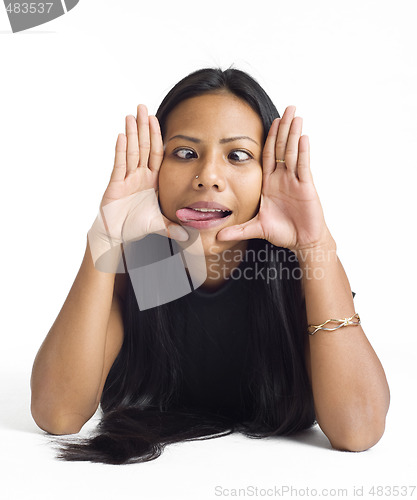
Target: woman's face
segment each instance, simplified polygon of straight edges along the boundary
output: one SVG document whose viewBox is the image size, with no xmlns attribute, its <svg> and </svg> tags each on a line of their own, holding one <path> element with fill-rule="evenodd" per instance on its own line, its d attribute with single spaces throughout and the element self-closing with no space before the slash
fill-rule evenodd
<svg viewBox="0 0 417 500">
<path fill-rule="evenodd" d="M 159 175 L 159 202 L 162 213 L 173 222 L 198 229 L 206 255 L 219 253 L 236 245 L 237 241 L 218 241 L 215 236 L 222 228 L 246 222 L 258 213 L 262 183 L 262 167 L 261 163 L 262 151 L 263 126 L 259 115 L 245 102 L 229 92 L 218 94 L 207 94 L 182 101 L 169 115 L 166 122 L 164 142 L 165 152 Z M 201 213 L 201 211 L 183 210 L 199 201 L 219 203 L 232 212 Z M 192 222 L 194 219 L 217 217 L 217 220 Z"/>
</svg>

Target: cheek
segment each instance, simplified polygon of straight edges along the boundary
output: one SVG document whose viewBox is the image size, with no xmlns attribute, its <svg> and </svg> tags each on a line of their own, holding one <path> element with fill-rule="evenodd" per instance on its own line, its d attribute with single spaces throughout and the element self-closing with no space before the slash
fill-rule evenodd
<svg viewBox="0 0 417 500">
<path fill-rule="evenodd" d="M 168 202 L 169 196 L 169 190 L 167 189 L 168 183 L 167 169 L 163 167 L 163 164 L 162 164 L 159 171 L 158 178 L 158 197 L 160 208 Z"/>
<path fill-rule="evenodd" d="M 164 183 L 168 172 L 168 171 L 164 163 L 163 161 L 160 167 L 158 176 L 158 180 L 159 184 Z"/>
<path fill-rule="evenodd" d="M 255 216 L 259 209 L 262 186 L 262 171 L 258 172 L 255 172 L 251 175 L 241 178 L 236 186 L 235 194 L 239 202 L 239 220 L 244 221 L 250 220 L 251 218 Z"/>
<path fill-rule="evenodd" d="M 160 167 L 158 178 L 158 182 L 160 190 L 162 191 L 161 195 L 168 198 L 170 190 L 169 186 L 175 183 L 175 175 L 173 175 L 173 170 L 166 164 L 162 163 Z"/>
<path fill-rule="evenodd" d="M 180 192 L 180 187 L 182 186 L 183 182 L 178 172 L 171 166 L 167 164 L 162 163 L 159 171 L 158 180 L 158 190 L 159 188 L 158 196 L 161 208 L 162 208 L 168 213 L 174 204 L 175 205 L 178 195 Z"/>
<path fill-rule="evenodd" d="M 241 184 L 240 189 L 241 192 L 247 201 L 248 204 L 252 205 L 255 203 L 257 203 L 260 198 L 262 187 L 262 171 L 258 171 L 260 172 L 255 172 L 251 175 L 246 177 Z"/>
<path fill-rule="evenodd" d="M 161 182 L 163 182 L 167 184 L 174 182 L 175 182 L 179 175 L 181 175 L 181 170 L 173 164 L 171 163 L 167 160 L 166 160 L 162 162 L 162 163 L 159 170 L 159 178 Z"/>
</svg>

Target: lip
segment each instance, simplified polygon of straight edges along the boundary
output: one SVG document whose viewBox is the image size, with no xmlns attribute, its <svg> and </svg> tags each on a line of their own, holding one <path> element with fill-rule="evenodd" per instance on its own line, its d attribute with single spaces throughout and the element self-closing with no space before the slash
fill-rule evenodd
<svg viewBox="0 0 417 500">
<path fill-rule="evenodd" d="M 216 202 L 212 201 L 200 201 L 193 203 L 182 208 L 198 208 L 217 209 L 226 210 L 232 212 L 229 208 Z"/>
<path fill-rule="evenodd" d="M 188 226 L 193 227 L 197 229 L 206 229 L 211 228 L 222 225 L 223 224 L 230 218 L 232 214 L 230 214 L 225 217 L 223 217 L 219 219 L 208 220 L 204 221 L 181 221 L 180 224 L 184 226 Z M 204 207 L 195 207 L 198 208 L 206 208 Z M 189 208 L 194 208 L 192 207 L 186 207 Z"/>
<path fill-rule="evenodd" d="M 216 209 L 230 211 L 229 215 L 218 219 L 195 221 L 197 220 L 184 220 L 180 219 L 180 223 L 181 225 L 193 227 L 197 229 L 207 229 L 219 226 L 227 223 L 233 212 L 227 207 L 217 202 L 200 200 L 182 208 L 188 208 L 192 209 L 197 208 Z"/>
</svg>

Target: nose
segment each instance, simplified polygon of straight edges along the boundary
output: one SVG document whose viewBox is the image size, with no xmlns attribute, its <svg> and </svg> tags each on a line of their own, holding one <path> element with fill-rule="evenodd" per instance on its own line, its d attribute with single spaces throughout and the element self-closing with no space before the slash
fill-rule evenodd
<svg viewBox="0 0 417 500">
<path fill-rule="evenodd" d="M 195 190 L 214 189 L 220 191 L 224 190 L 225 186 L 225 182 L 224 175 L 222 167 L 220 160 L 216 161 L 213 157 L 213 159 L 200 164 L 195 171 L 196 173 L 193 179 L 193 186 Z"/>
</svg>

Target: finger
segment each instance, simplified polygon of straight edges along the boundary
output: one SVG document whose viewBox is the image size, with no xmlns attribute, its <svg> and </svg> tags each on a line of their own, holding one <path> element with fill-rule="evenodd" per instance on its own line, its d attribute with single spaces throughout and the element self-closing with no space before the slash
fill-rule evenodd
<svg viewBox="0 0 417 500">
<path fill-rule="evenodd" d="M 285 155 L 285 163 L 287 170 L 296 175 L 297 162 L 298 158 L 298 149 L 299 141 L 302 131 L 302 125 L 303 121 L 301 117 L 295 117 L 292 121 L 288 137 Z"/>
<path fill-rule="evenodd" d="M 262 158 L 263 174 L 268 174 L 272 173 L 275 169 L 276 165 L 275 152 L 275 146 L 280 118 L 276 118 L 272 123 L 267 137 L 264 145 Z"/>
<path fill-rule="evenodd" d="M 225 228 L 219 231 L 216 236 L 219 241 L 237 241 L 257 238 L 264 239 L 262 228 L 256 216 L 254 218 L 244 224 L 232 226 Z"/>
<path fill-rule="evenodd" d="M 150 149 L 150 141 L 149 122 L 148 113 L 147 109 L 145 105 L 138 105 L 137 110 L 137 121 L 139 140 L 139 168 L 147 168 L 148 164 Z"/>
<path fill-rule="evenodd" d="M 127 174 L 135 172 L 137 168 L 139 159 L 139 148 L 136 121 L 135 117 L 132 115 L 127 115 L 126 118 L 126 125 L 127 147 L 126 157 L 127 165 Z"/>
<path fill-rule="evenodd" d="M 283 116 L 280 121 L 277 138 L 276 147 L 276 159 L 284 160 L 285 156 L 287 141 L 291 123 L 294 117 L 296 108 L 295 106 L 288 106 L 285 111 Z"/>
<path fill-rule="evenodd" d="M 300 137 L 298 149 L 299 149 L 297 168 L 297 175 L 300 182 L 313 182 L 312 174 L 310 167 L 310 150 L 309 137 L 306 135 Z"/>
<path fill-rule="evenodd" d="M 114 167 L 111 176 L 110 182 L 121 181 L 125 179 L 126 171 L 126 152 L 127 140 L 125 134 L 119 134 L 116 142 L 115 155 Z"/>
<path fill-rule="evenodd" d="M 154 233 L 173 239 L 180 241 L 189 241 L 189 235 L 187 231 L 181 225 L 174 223 L 166 217 L 161 213 L 160 215 L 162 218 L 165 227 L 160 227 L 159 222 L 160 219 L 158 217 L 158 226 L 153 228 L 152 225 L 149 229 L 150 232 Z"/>
<path fill-rule="evenodd" d="M 151 148 L 150 152 L 149 163 L 149 168 L 154 171 L 159 171 L 160 166 L 164 155 L 164 151 L 162 137 L 159 122 L 156 116 L 149 116 L 150 140 Z"/>
<path fill-rule="evenodd" d="M 167 227 L 168 233 L 168 237 L 179 241 L 188 241 L 189 239 L 189 235 L 185 229 L 181 226 L 177 224 L 170 223 Z"/>
</svg>

